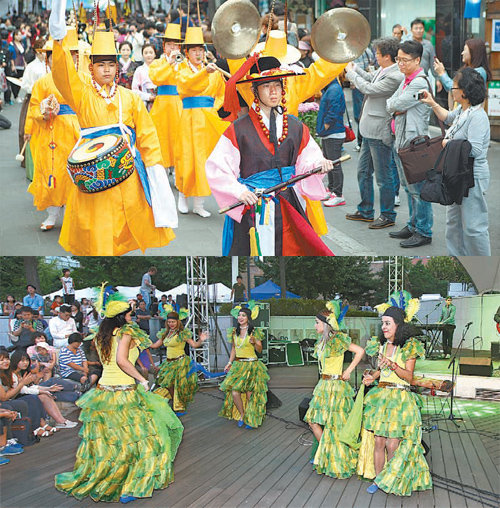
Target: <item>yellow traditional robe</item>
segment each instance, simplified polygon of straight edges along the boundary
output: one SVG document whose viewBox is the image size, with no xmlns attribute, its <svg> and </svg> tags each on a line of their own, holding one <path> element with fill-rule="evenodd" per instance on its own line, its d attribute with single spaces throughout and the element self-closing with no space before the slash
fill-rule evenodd
<svg viewBox="0 0 500 508">
<path fill-rule="evenodd" d="M 31 142 L 34 167 L 33 182 L 29 185 L 28 190 L 34 197 L 34 206 L 39 210 L 44 210 L 50 206 L 64 206 L 73 185 L 72 181 L 67 171 L 67 158 L 79 137 L 79 127 L 76 115 L 72 114 L 59 115 L 48 121 L 45 121 L 40 111 L 40 103 L 50 95 L 54 95 L 59 104 L 65 104 L 64 99 L 55 86 L 51 72 L 35 82 L 33 88 L 29 106 L 28 119 L 25 126 L 25 132 L 32 134 Z M 49 146 L 52 142 L 56 144 L 53 150 Z"/>
<path fill-rule="evenodd" d="M 223 102 L 225 87 L 225 82 L 219 72 L 209 74 L 204 67 L 196 72 L 187 65 L 177 73 L 177 86 L 180 98 L 203 96 L 209 96 L 215 99 L 214 107 L 183 109 L 181 116 L 175 150 L 176 186 L 186 197 L 211 195 L 205 172 L 205 163 L 223 132 L 227 129 L 230 123 L 220 119 L 217 113 Z"/>
<path fill-rule="evenodd" d="M 304 75 L 286 79 L 286 92 L 285 96 L 287 111 L 288 114 L 298 116 L 298 108 L 300 104 L 319 92 L 342 72 L 347 64 L 334 64 L 320 58 L 308 68 L 303 69 Z M 307 216 L 317 234 L 322 235 L 326 234 L 328 230 L 322 207 L 320 202 L 311 200 L 305 197 L 306 203 L 306 210 Z M 239 92 L 247 103 L 250 108 L 254 99 L 250 83 L 245 83 L 237 86 Z M 231 74 L 234 74 L 245 60 L 238 60 L 228 61 L 230 68 Z"/>
<path fill-rule="evenodd" d="M 175 163 L 174 149 L 182 110 L 182 104 L 178 95 L 157 95 L 150 113 L 152 119 L 155 125 L 160 142 L 161 150 L 165 167 L 172 167 Z M 168 85 L 175 86 L 177 70 L 163 57 L 152 62 L 149 68 L 149 76 L 152 82 L 157 86 Z"/>
<path fill-rule="evenodd" d="M 117 185 L 104 191 L 90 194 L 81 192 L 74 184 L 68 198 L 64 220 L 59 242 L 65 249 L 76 255 L 120 255 L 135 249 L 145 250 L 148 248 L 166 246 L 175 236 L 170 228 L 156 228 L 152 209 L 147 203 L 138 173 L 134 171 L 132 175 Z M 136 131 L 136 147 L 140 152 L 146 167 L 162 163 L 161 151 L 155 127 L 140 97 L 132 91 L 119 87 L 115 96 L 109 104 L 101 97 L 90 83 L 83 80 L 76 72 L 70 53 L 62 49 L 61 44 L 55 42 L 53 53 L 53 78 L 55 83 L 65 100 L 76 113 L 81 128 L 99 127 L 119 123 L 119 94 L 121 98 L 123 123 Z"/>
</svg>

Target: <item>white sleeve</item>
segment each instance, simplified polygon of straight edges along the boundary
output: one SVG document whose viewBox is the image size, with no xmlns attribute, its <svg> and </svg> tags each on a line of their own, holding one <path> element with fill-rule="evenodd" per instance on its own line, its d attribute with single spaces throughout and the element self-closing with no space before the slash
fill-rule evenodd
<svg viewBox="0 0 500 508">
<path fill-rule="evenodd" d="M 66 4 L 66 0 L 52 0 L 52 10 L 49 19 L 49 28 L 50 34 L 54 40 L 58 41 L 64 39 L 67 33 L 65 16 Z"/>
<path fill-rule="evenodd" d="M 175 200 L 168 178 L 165 168 L 159 164 L 146 167 L 147 176 L 149 181 L 152 207 L 156 227 L 163 227 L 178 228 L 178 221 L 177 210 Z"/>
</svg>

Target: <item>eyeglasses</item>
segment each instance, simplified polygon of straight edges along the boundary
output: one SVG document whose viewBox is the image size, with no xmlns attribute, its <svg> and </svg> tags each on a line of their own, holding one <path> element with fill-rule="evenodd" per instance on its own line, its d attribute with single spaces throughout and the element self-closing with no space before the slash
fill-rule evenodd
<svg viewBox="0 0 500 508">
<path fill-rule="evenodd" d="M 406 58 L 402 58 L 396 57 L 395 60 L 397 63 L 406 64 L 416 59 L 417 58 L 409 58 L 411 59 Z"/>
</svg>

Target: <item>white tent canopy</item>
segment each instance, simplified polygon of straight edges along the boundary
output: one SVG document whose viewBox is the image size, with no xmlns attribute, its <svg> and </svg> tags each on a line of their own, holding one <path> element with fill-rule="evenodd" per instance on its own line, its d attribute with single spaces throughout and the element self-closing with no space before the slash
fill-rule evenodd
<svg viewBox="0 0 500 508">
<path fill-rule="evenodd" d="M 460 262 L 468 272 L 474 283 L 479 294 L 489 291 L 500 291 L 500 256 L 492 256 L 488 257 L 484 256 L 470 256 L 468 257 L 460 257 L 458 258 Z"/>
<path fill-rule="evenodd" d="M 212 301 L 214 300 L 219 303 L 230 301 L 231 289 L 221 283 L 209 284 L 209 300 Z M 159 300 L 163 294 L 167 295 L 171 294 L 174 299 L 181 294 L 187 294 L 187 287 L 186 283 L 166 291 L 162 291 L 158 289 L 155 290 L 155 295 Z M 80 301 L 83 298 L 91 299 L 96 297 L 95 288 L 88 287 L 83 289 L 77 289 L 75 292 L 75 298 Z M 126 297 L 131 299 L 136 297 L 137 294 L 140 293 L 140 286 L 131 287 L 129 286 L 117 286 L 118 291 Z M 62 289 L 44 296 L 52 299 L 57 295 L 62 296 Z"/>
</svg>

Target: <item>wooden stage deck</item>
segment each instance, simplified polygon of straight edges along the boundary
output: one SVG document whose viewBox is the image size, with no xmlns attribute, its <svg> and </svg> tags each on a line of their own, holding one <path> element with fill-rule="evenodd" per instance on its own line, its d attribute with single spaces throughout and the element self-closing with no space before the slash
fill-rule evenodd
<svg viewBox="0 0 500 508">
<path fill-rule="evenodd" d="M 242 507 L 286 507 L 393 508 L 398 507 L 475 508 L 499 505 L 500 498 L 483 495 L 483 491 L 500 494 L 499 469 L 499 442 L 492 434 L 499 431 L 499 404 L 493 401 L 482 413 L 474 407 L 475 401 L 457 405 L 457 413 L 466 419 L 458 430 L 450 421 L 436 422 L 440 429 L 423 435 L 431 450 L 427 457 L 433 474 L 445 479 L 452 491 L 446 490 L 444 480 L 436 479 L 434 490 L 415 494 L 406 499 L 379 492 L 371 496 L 365 492 L 368 484 L 354 477 L 348 480 L 336 480 L 316 474 L 309 463 L 311 433 L 298 422 L 298 403 L 310 394 L 317 378 L 316 367 L 288 368 L 270 368 L 272 391 L 282 400 L 282 407 L 271 412 L 259 430 L 238 429 L 235 423 L 218 417 L 222 394 L 217 388 L 204 388 L 197 394 L 188 414 L 182 418 L 185 428 L 184 438 L 175 462 L 175 481 L 168 489 L 155 492 L 152 499 L 134 501 L 132 507 L 192 507 L 223 508 Z M 78 441 L 78 428 L 62 431 L 34 446 L 26 449 L 25 453 L 11 458 L 11 463 L 1 467 L 0 505 L 4 508 L 51 507 L 90 507 L 96 504 L 90 499 L 80 502 L 55 490 L 53 486 L 54 474 L 72 469 Z M 433 413 L 441 406 L 441 399 L 431 398 L 424 409 Z"/>
</svg>

